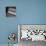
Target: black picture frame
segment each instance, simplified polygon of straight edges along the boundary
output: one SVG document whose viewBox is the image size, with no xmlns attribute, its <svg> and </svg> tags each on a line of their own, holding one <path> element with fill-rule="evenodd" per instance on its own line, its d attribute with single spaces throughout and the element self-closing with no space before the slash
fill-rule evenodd
<svg viewBox="0 0 46 46">
<path fill-rule="evenodd" d="M 16 6 L 7 6 L 6 9 L 6 15 L 7 17 L 11 17 L 16 16 Z"/>
</svg>

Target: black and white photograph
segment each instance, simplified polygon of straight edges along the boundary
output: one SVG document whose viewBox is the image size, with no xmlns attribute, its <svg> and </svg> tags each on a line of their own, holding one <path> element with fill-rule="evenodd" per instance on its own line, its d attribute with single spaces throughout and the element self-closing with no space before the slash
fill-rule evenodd
<svg viewBox="0 0 46 46">
<path fill-rule="evenodd" d="M 8 7 L 10 6 L 6 7 L 6 16 L 8 17 L 10 17 L 13 16 L 11 17 L 16 16 L 16 6 L 14 6 Z"/>
</svg>

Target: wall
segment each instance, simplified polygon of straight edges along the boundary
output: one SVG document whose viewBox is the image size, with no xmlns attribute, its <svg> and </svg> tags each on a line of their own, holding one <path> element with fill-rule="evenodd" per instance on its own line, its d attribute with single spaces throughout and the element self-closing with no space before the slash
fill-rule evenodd
<svg viewBox="0 0 46 46">
<path fill-rule="evenodd" d="M 9 32 L 13 31 L 11 32 L 16 32 L 17 33 L 18 32 L 17 27 L 18 24 L 46 24 L 46 0 L 2 0 L 2 3 L 0 0 L 0 44 L 3 43 L 8 43 L 8 41 L 7 37 L 9 33 Z M 12 5 L 16 5 L 16 9 L 17 7 L 16 12 L 17 13 L 16 17 L 6 17 L 5 14 L 5 7 L 7 6 L 11 6 Z M 13 4 L 13 2 L 14 2 L 14 3 Z M 16 42 L 17 42 L 17 41 L 16 40 Z"/>
<path fill-rule="evenodd" d="M 20 25 L 21 24 L 46 24 L 46 0 L 17 0 L 17 13 Z"/>
<path fill-rule="evenodd" d="M 17 35 L 17 28 L 16 30 L 17 26 L 17 19 L 16 18 L 18 17 L 6 17 L 5 12 L 6 9 L 4 8 L 7 6 L 16 6 L 16 0 L 1 0 L 0 3 L 0 44 L 5 44 L 6 42 L 6 45 L 9 41 L 8 38 L 8 34 L 11 32 L 16 32 Z M 15 42 L 17 43 L 17 38 Z"/>
</svg>

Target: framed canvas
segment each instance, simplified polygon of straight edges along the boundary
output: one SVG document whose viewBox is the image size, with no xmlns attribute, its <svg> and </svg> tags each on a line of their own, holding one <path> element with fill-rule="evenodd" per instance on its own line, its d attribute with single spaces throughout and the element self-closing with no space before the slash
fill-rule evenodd
<svg viewBox="0 0 46 46">
<path fill-rule="evenodd" d="M 18 39 L 19 37 L 18 41 L 20 42 L 21 40 L 25 40 L 38 41 L 46 41 L 46 25 L 42 24 L 41 25 L 37 24 L 22 24 L 18 25 Z"/>
<path fill-rule="evenodd" d="M 6 16 L 8 17 L 10 17 L 13 16 L 11 17 L 16 16 L 16 6 L 7 6 L 6 9 Z"/>
</svg>

